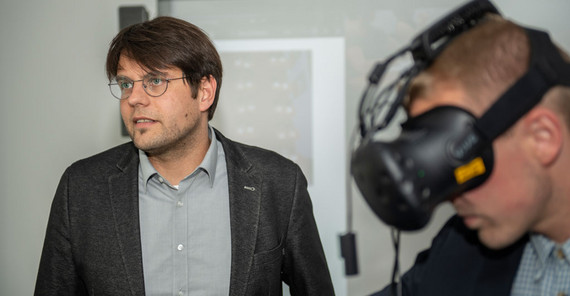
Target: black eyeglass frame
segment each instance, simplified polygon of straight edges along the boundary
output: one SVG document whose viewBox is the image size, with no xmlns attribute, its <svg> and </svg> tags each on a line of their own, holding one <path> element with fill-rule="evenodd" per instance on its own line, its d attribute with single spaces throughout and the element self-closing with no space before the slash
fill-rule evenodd
<svg viewBox="0 0 570 296">
<path fill-rule="evenodd" d="M 142 79 L 137 80 L 133 80 L 126 78 L 125 79 L 130 81 L 134 85 L 130 88 L 131 90 L 131 94 L 135 83 L 137 82 L 141 82 L 143 89 L 145 93 L 152 97 L 159 97 L 163 95 L 167 91 L 169 82 L 173 80 L 177 80 L 187 78 L 186 76 L 179 77 L 175 78 L 161 78 L 164 82 L 165 80 L 166 85 L 163 92 L 159 94 L 158 95 L 149 93 L 147 89 L 148 85 L 143 82 L 146 80 L 151 80 L 155 78 L 156 78 L 156 76 L 150 75 L 149 76 Z M 113 97 L 114 97 L 119 100 L 124 100 L 129 98 L 130 94 L 127 96 L 123 98 L 124 97 L 119 97 L 113 92 L 112 88 L 113 86 L 117 86 L 120 84 L 116 81 L 116 77 L 113 82 L 108 83 L 109 89 Z"/>
</svg>

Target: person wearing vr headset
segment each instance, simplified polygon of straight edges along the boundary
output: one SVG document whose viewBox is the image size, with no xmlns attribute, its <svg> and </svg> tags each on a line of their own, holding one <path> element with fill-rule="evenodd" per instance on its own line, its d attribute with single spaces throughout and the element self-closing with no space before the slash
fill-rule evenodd
<svg viewBox="0 0 570 296">
<path fill-rule="evenodd" d="M 364 160 L 384 166 L 386 171 L 395 166 L 386 164 L 397 158 L 371 161 L 373 150 L 376 155 L 399 142 L 398 151 L 405 152 L 401 143 L 419 143 L 422 135 L 431 134 L 431 129 L 446 118 L 470 113 L 474 119 L 465 125 L 468 134 L 481 138 L 490 147 L 473 149 L 475 156 L 454 159 L 450 144 L 460 138 L 465 139 L 464 133 L 442 136 L 442 149 L 438 150 L 456 170 L 469 166 L 470 178 L 483 178 L 475 184 L 460 188 L 459 182 L 441 191 L 440 199 L 450 200 L 458 213 L 445 224 L 434 239 L 430 248 L 417 256 L 414 266 L 403 275 L 399 283 L 393 283 L 374 295 L 529 295 L 570 295 L 570 182 L 567 175 L 570 162 L 570 59 L 567 53 L 552 43 L 545 33 L 523 27 L 494 13 L 485 13 L 474 26 L 453 38 L 432 61 L 410 80 L 406 95 L 401 104 L 408 113 L 408 122 L 403 125 L 403 136 L 391 143 L 362 144 L 379 148 L 363 147 L 353 160 L 353 172 L 363 194 L 371 206 L 384 221 L 400 229 L 413 228 L 391 216 L 406 216 L 402 208 L 388 208 L 385 200 L 383 209 L 376 202 L 382 198 L 380 187 L 372 188 L 366 179 L 371 167 L 364 164 Z M 422 190 L 426 195 L 417 199 L 419 204 L 432 198 L 435 187 Z M 412 190 L 394 190 L 390 193 L 399 192 L 409 202 Z M 391 181 L 406 179 L 405 172 Z M 473 163 L 477 160 L 482 169 L 474 169 Z M 491 154 L 480 157 L 486 148 Z M 429 175 L 430 169 L 424 169 L 425 175 Z M 414 180 L 413 186 L 422 187 Z"/>
</svg>

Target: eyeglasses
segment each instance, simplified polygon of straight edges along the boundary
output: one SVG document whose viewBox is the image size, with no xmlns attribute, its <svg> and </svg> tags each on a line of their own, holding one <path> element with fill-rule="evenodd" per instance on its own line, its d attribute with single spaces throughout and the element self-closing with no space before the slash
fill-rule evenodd
<svg viewBox="0 0 570 296">
<path fill-rule="evenodd" d="M 173 80 L 187 78 L 184 76 L 177 78 L 166 78 L 160 75 L 156 75 L 152 74 L 154 75 L 149 75 L 144 78 L 140 80 L 132 80 L 128 78 L 119 76 L 113 79 L 108 85 L 113 96 L 118 99 L 121 100 L 127 99 L 132 93 L 135 82 L 142 82 L 143 89 L 148 95 L 154 97 L 158 97 L 164 94 L 168 87 L 168 83 Z"/>
</svg>

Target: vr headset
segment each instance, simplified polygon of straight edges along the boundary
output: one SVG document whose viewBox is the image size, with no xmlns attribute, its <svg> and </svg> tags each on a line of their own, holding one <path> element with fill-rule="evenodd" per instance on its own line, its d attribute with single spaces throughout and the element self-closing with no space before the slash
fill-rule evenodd
<svg viewBox="0 0 570 296">
<path fill-rule="evenodd" d="M 437 107 L 416 117 L 409 118 L 401 124 L 401 131 L 395 138 L 387 139 L 380 137 L 387 127 L 397 125 L 398 112 L 403 109 L 403 101 L 413 78 L 432 63 L 450 41 L 460 34 L 474 27 L 489 13 L 500 14 L 490 1 L 472 1 L 457 9 L 412 40 L 411 44 L 375 66 L 369 77 L 369 84 L 362 97 L 359 110 L 359 120 L 361 141 L 351 158 L 351 172 L 358 187 L 369 206 L 382 221 L 400 230 L 419 230 L 428 223 L 435 207 L 450 198 L 480 185 L 489 177 L 493 168 L 493 158 L 492 141 L 511 126 L 538 103 L 549 89 L 557 85 L 570 86 L 570 64 L 564 61 L 546 33 L 526 28 L 531 50 L 528 71 L 479 118 L 460 108 L 449 106 Z M 396 61 L 407 56 L 412 61 L 410 66 L 402 68 Z M 393 71 L 387 71 L 391 67 L 401 71 L 399 75 L 394 75 Z M 391 83 L 382 83 L 391 77 L 395 77 Z"/>
</svg>

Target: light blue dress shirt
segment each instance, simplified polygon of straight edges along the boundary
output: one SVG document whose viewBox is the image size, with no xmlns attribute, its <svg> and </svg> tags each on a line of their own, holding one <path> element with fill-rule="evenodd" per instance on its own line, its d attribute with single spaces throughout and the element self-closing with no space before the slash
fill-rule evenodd
<svg viewBox="0 0 570 296">
<path fill-rule="evenodd" d="M 216 138 L 213 129 L 209 126 L 210 146 L 201 164 L 177 185 L 169 184 L 154 168 L 143 151 L 139 151 L 140 160 L 139 171 L 139 204 L 143 265 L 146 295 L 229 295 L 231 257 L 231 248 L 228 183 L 225 156 L 222 145 Z"/>
<path fill-rule="evenodd" d="M 515 278 L 511 295 L 514 296 L 570 296 L 570 239 L 563 244 L 557 244 L 544 236 L 537 234 L 532 234 L 525 248 L 517 274 Z"/>
</svg>

